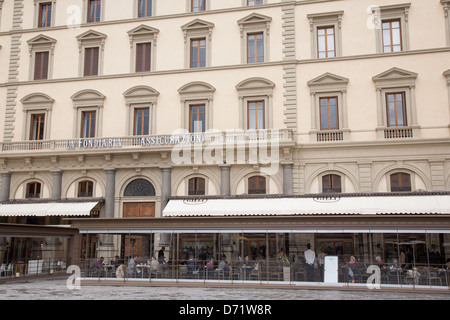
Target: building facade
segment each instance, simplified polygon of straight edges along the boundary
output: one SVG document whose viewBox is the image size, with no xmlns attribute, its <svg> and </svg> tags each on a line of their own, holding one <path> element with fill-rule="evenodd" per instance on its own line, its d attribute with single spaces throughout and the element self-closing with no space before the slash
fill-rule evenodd
<svg viewBox="0 0 450 320">
<path fill-rule="evenodd" d="M 164 209 L 171 202 L 195 199 L 232 198 L 322 197 L 327 194 L 367 198 L 371 194 L 423 194 L 445 198 L 450 190 L 450 24 L 448 0 L 374 1 L 203 0 L 154 0 L 0 1 L 0 115 L 0 146 L 2 223 L 68 224 L 64 217 L 86 215 L 95 220 L 85 220 L 86 225 L 96 223 L 92 231 L 80 221 L 73 223 L 88 234 L 99 233 L 96 237 L 84 237 L 79 247 L 90 249 L 89 257 L 121 255 L 121 259 L 136 253 L 123 249 L 132 237 L 102 235 L 100 222 L 115 221 L 116 234 L 123 234 L 120 223 L 134 219 L 150 224 L 165 218 Z M 448 257 L 448 200 L 442 210 L 426 209 L 422 212 L 440 214 L 439 219 L 421 228 L 423 221 L 411 220 L 413 233 L 435 228 L 440 229 L 424 242 L 439 248 L 439 255 Z M 297 238 L 298 250 L 292 250 L 274 240 L 273 257 L 283 248 L 296 256 L 305 251 L 308 242 L 318 251 L 318 243 L 332 242 L 332 253 L 350 238 L 348 252 L 354 253 L 359 243 L 351 236 L 317 237 L 318 232 L 306 232 L 308 236 Z M 166 258 L 175 258 L 175 250 L 165 233 L 153 229 L 151 242 L 138 237 L 139 255 L 150 256 L 167 244 Z M 67 207 L 89 203 L 79 212 L 68 212 L 34 214 L 34 203 L 57 203 Z M 358 224 L 366 237 L 373 225 L 362 219 Z M 406 227 L 392 221 L 392 234 Z M 17 214 L 17 204 L 28 205 L 28 209 Z M 191 229 L 196 230 L 194 216 Z"/>
</svg>

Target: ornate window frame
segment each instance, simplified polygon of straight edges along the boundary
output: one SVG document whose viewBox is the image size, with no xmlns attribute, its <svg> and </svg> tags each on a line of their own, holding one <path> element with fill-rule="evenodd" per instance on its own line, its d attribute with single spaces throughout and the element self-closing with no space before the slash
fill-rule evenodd
<svg viewBox="0 0 450 320">
<path fill-rule="evenodd" d="M 334 31 L 335 51 L 335 57 L 342 57 L 342 31 L 341 33 L 342 17 L 345 11 L 335 11 L 333 12 L 310 14 L 307 15 L 310 24 L 311 56 L 314 59 L 319 59 L 318 54 L 318 42 L 317 37 L 318 33 L 318 29 L 322 27 L 333 27 L 335 32 Z M 328 59 L 326 58 L 320 58 L 323 59 Z"/>
<path fill-rule="evenodd" d="M 343 140 L 348 141 L 350 137 L 350 130 L 348 124 L 347 97 L 347 86 L 350 79 L 330 73 L 325 73 L 307 82 L 310 89 L 311 107 L 311 123 L 310 138 L 312 142 L 327 141 L 334 141 Z M 328 131 L 320 131 L 320 98 L 336 96 L 338 101 L 338 130 Z M 330 136 L 322 139 L 321 133 Z"/>
<path fill-rule="evenodd" d="M 191 105 L 205 104 L 205 131 L 213 128 L 213 107 L 214 93 L 216 89 L 211 85 L 204 82 L 197 81 L 195 82 L 191 82 L 181 87 L 178 91 L 180 96 L 181 104 L 181 128 L 185 129 L 189 132 L 189 110 Z"/>
<path fill-rule="evenodd" d="M 375 87 L 377 92 L 377 128 L 376 128 L 378 139 L 383 140 L 387 137 L 386 135 L 388 128 L 386 110 L 386 93 L 404 92 L 405 96 L 407 122 L 408 126 L 399 128 L 402 130 L 409 130 L 411 133 L 401 137 L 411 137 L 418 138 L 420 134 L 420 127 L 417 122 L 417 118 L 415 92 L 415 84 L 418 74 L 395 67 L 377 75 L 372 78 L 375 83 Z"/>
<path fill-rule="evenodd" d="M 214 28 L 214 24 L 200 19 L 196 19 L 182 26 L 181 27 L 184 37 L 184 68 L 188 69 L 190 66 L 191 55 L 190 51 L 191 45 L 191 40 L 198 38 L 205 38 L 206 42 L 206 62 L 205 67 L 211 67 L 212 47 L 211 43 L 212 41 L 212 29 Z"/>
<path fill-rule="evenodd" d="M 88 19 L 88 10 L 89 0 L 83 0 L 82 21 L 82 22 L 90 24 L 100 23 L 98 22 L 89 22 Z M 100 22 L 106 21 L 105 20 L 105 7 L 107 0 L 101 0 L 101 6 L 100 11 L 101 9 L 100 16 Z"/>
<path fill-rule="evenodd" d="M 151 48 L 150 57 L 151 61 L 150 72 L 155 71 L 156 65 L 156 51 L 157 38 L 159 31 L 158 29 L 145 25 L 141 25 L 127 32 L 130 39 L 130 73 L 136 73 L 136 45 L 143 43 L 151 43 Z"/>
<path fill-rule="evenodd" d="M 79 52 L 79 68 L 78 73 L 80 78 L 84 76 L 85 51 L 86 48 L 98 47 L 99 49 L 98 73 L 97 77 L 103 75 L 104 53 L 105 42 L 107 35 L 93 30 L 89 30 L 77 36 Z"/>
<path fill-rule="evenodd" d="M 273 90 L 275 85 L 272 81 L 262 78 L 257 77 L 251 78 L 242 81 L 235 87 L 238 93 L 239 103 L 239 129 L 247 130 L 248 117 L 247 114 L 247 106 L 249 101 L 254 101 L 259 100 L 264 101 L 264 109 L 265 129 L 271 129 L 273 126 Z"/>
<path fill-rule="evenodd" d="M 447 70 L 442 74 L 446 77 L 446 78 L 448 93 L 448 98 L 449 114 L 450 112 L 450 69 L 449 69 Z M 450 128 L 450 121 L 448 127 Z"/>
<path fill-rule="evenodd" d="M 50 27 L 56 26 L 55 25 L 56 9 L 56 0 L 34 0 L 34 7 L 33 24 L 33 28 L 36 28 L 43 29 L 38 26 L 39 21 L 40 5 L 40 4 L 47 3 L 51 3 L 51 23 Z"/>
<path fill-rule="evenodd" d="M 257 13 L 253 13 L 237 21 L 240 30 L 241 46 L 241 64 L 247 64 L 247 54 L 248 56 L 247 42 L 248 34 L 252 33 L 261 32 L 263 33 L 264 43 L 264 62 L 270 62 L 270 24 L 273 18 Z"/>
<path fill-rule="evenodd" d="M 212 0 L 205 0 L 205 10 L 200 11 L 196 12 L 193 12 L 192 9 L 192 0 L 185 0 L 186 2 L 186 12 L 191 13 L 197 13 L 202 12 L 209 11 L 211 7 L 210 2 Z"/>
<path fill-rule="evenodd" d="M 36 52 L 49 52 L 48 71 L 47 80 L 53 78 L 53 69 L 54 51 L 57 40 L 47 36 L 41 34 L 27 41 L 29 48 L 29 55 L 30 59 L 29 68 L 29 79 L 30 81 L 34 80 L 34 73 L 35 66 L 36 60 Z M 42 81 L 40 80 L 35 80 L 36 81 Z"/>
<path fill-rule="evenodd" d="M 99 92 L 94 90 L 86 89 L 88 90 L 83 90 L 73 95 L 71 98 L 73 102 L 74 116 L 73 138 L 80 138 L 81 132 L 82 112 L 87 111 L 96 111 L 95 137 L 102 137 L 103 110 L 105 96 Z"/>
<path fill-rule="evenodd" d="M 159 95 L 159 92 L 152 88 L 147 86 L 136 86 L 127 90 L 123 93 L 125 100 L 127 108 L 126 119 L 126 131 L 128 135 L 133 136 L 134 134 L 133 130 L 134 126 L 134 117 L 135 109 L 146 107 L 150 108 L 149 109 L 150 120 L 149 127 L 149 135 L 153 135 L 157 132 L 156 129 L 157 123 L 156 119 L 157 99 Z"/>
<path fill-rule="evenodd" d="M 380 53 L 384 53 L 383 47 L 382 20 L 391 20 L 400 19 L 402 51 L 406 51 L 410 50 L 409 31 L 409 10 L 412 3 L 405 3 L 401 4 L 390 5 L 378 7 L 376 6 L 372 7 L 372 11 L 375 17 L 376 46 L 377 52 Z"/>
<path fill-rule="evenodd" d="M 50 136 L 51 130 L 51 124 L 52 112 L 53 104 L 55 100 L 43 93 L 33 93 L 24 97 L 21 101 L 23 108 L 23 113 L 22 138 L 23 141 L 29 140 L 31 130 L 30 126 L 31 122 L 31 118 L 33 114 L 45 114 L 44 133 L 44 140 L 48 140 Z"/>
<path fill-rule="evenodd" d="M 147 17 L 139 17 L 139 0 L 133 0 L 133 9 L 134 15 L 133 13 L 133 18 L 138 19 L 144 19 L 148 18 L 153 17 L 156 15 L 156 9 L 157 7 L 156 2 L 159 0 L 152 0 L 152 15 Z"/>
<path fill-rule="evenodd" d="M 248 4 L 248 0 L 242 0 L 242 6 L 245 7 L 255 7 L 267 4 L 267 0 L 262 0 L 262 4 L 256 4 L 253 6 L 249 6 Z"/>
<path fill-rule="evenodd" d="M 450 4 L 450 0 L 441 0 L 441 4 L 443 5 L 444 15 L 445 21 L 446 39 L 446 45 L 449 46 L 450 46 Z"/>
</svg>

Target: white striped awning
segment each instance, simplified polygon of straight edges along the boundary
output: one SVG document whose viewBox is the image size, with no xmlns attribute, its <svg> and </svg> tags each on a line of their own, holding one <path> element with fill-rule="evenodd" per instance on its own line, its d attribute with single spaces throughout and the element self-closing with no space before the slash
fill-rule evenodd
<svg viewBox="0 0 450 320">
<path fill-rule="evenodd" d="M 98 201 L 94 202 L 59 202 L 37 203 L 0 204 L 0 216 L 34 216 L 38 217 L 53 216 L 89 216 L 91 211 L 98 203 Z"/>
<path fill-rule="evenodd" d="M 163 211 L 163 216 L 167 217 L 184 216 L 215 216 L 280 215 L 334 215 L 339 214 L 344 215 L 348 214 L 353 215 L 400 214 L 450 214 L 450 195 L 402 196 L 323 196 L 318 195 L 317 197 L 268 198 L 200 199 L 171 199 Z"/>
</svg>

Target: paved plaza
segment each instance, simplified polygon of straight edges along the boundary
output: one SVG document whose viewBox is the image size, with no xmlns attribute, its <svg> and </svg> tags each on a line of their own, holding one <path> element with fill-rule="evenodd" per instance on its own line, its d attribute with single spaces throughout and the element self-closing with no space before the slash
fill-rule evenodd
<svg viewBox="0 0 450 320">
<path fill-rule="evenodd" d="M 202 300 L 292 300 L 450 300 L 450 294 L 434 293 L 416 293 L 371 291 L 347 291 L 333 290 L 277 289 L 231 288 L 171 287 L 98 286 L 82 286 L 78 289 L 68 289 L 66 277 L 62 277 L 54 279 L 47 279 L 12 281 L 0 284 L 0 300 Z"/>
</svg>

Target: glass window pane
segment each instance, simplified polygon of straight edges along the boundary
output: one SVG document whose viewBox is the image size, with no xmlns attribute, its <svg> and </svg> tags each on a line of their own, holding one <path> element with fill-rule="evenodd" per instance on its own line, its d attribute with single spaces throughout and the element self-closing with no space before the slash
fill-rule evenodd
<svg viewBox="0 0 450 320">
<path fill-rule="evenodd" d="M 390 45 L 391 43 L 390 31 L 389 29 L 387 30 L 383 30 L 383 42 L 385 46 Z"/>
<path fill-rule="evenodd" d="M 320 115 L 321 117 L 321 129 L 325 130 L 328 129 L 328 109 L 327 107 L 323 107 L 322 106 Z"/>
<path fill-rule="evenodd" d="M 330 130 L 334 130 L 338 129 L 337 126 L 337 112 L 336 107 L 332 107 L 334 108 L 330 108 Z"/>
<path fill-rule="evenodd" d="M 334 50 L 334 36 L 332 35 L 328 35 L 327 38 L 327 42 L 328 50 Z"/>
<path fill-rule="evenodd" d="M 392 43 L 396 45 L 400 44 L 401 38 L 400 34 L 400 30 L 399 29 L 395 29 L 393 30 L 392 31 L 392 37 L 393 35 Z"/>
<path fill-rule="evenodd" d="M 325 51 L 326 46 L 325 43 L 325 38 L 323 37 L 319 37 L 318 40 L 318 44 L 319 52 L 321 52 Z"/>
<path fill-rule="evenodd" d="M 263 41 L 258 41 L 257 46 L 257 50 L 258 62 L 264 62 L 264 50 Z"/>
</svg>

